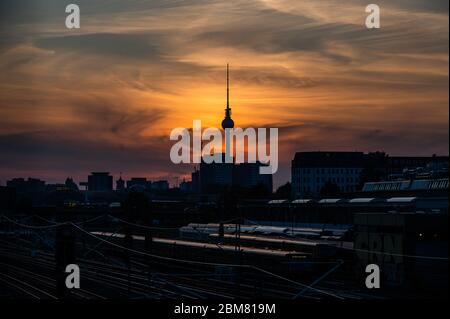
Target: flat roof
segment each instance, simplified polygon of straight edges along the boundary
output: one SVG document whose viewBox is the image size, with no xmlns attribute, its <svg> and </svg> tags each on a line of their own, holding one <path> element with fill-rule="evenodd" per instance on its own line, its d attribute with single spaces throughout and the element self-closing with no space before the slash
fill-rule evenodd
<svg viewBox="0 0 450 319">
<path fill-rule="evenodd" d="M 386 200 L 388 201 L 386 202 L 391 203 L 408 203 L 416 201 L 417 197 L 393 197 Z"/>
<path fill-rule="evenodd" d="M 275 200 L 271 200 L 267 203 L 270 204 L 279 204 L 288 202 L 288 200 L 286 199 L 279 199 Z"/>
</svg>

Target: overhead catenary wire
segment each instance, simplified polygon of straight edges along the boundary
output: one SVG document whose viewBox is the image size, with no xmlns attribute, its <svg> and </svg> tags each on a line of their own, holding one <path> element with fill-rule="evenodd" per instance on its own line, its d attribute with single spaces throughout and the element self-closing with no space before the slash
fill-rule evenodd
<svg viewBox="0 0 450 319">
<path fill-rule="evenodd" d="M 70 221 L 61 222 L 57 222 L 50 220 L 38 215 L 34 215 L 24 218 L 27 219 L 34 217 L 42 220 L 52 225 L 37 225 L 39 226 L 22 224 L 18 221 L 14 221 L 10 219 L 4 215 L 0 215 L 0 217 L 4 217 L 9 221 L 23 227 L 37 229 L 41 229 L 52 228 L 60 226 L 69 225 L 67 224 L 74 223 L 80 225 L 90 223 L 105 217 L 108 217 L 115 221 L 118 221 L 128 225 L 133 226 L 144 229 L 155 230 L 179 230 L 180 227 L 171 227 L 149 226 L 143 225 L 127 221 L 118 217 L 107 214 L 97 216 L 87 220 L 78 222 Z M 229 223 L 240 218 L 235 218 L 227 220 L 216 222 L 219 223 Z"/>
<path fill-rule="evenodd" d="M 432 256 L 414 255 L 408 254 L 392 253 L 381 251 L 374 251 L 365 249 L 361 249 L 349 247 L 340 246 L 339 249 L 352 250 L 358 252 L 364 252 L 377 254 L 381 255 L 385 255 L 398 257 L 411 258 L 421 259 L 440 260 L 447 261 L 450 259 L 447 257 Z M 246 219 L 244 220 L 250 223 L 257 225 L 257 223 L 253 221 Z"/>
<path fill-rule="evenodd" d="M 2 217 L 8 221 L 22 227 L 33 229 L 45 229 L 54 228 L 66 225 L 69 225 L 94 238 L 111 246 L 134 253 L 162 260 L 189 264 L 194 265 L 216 266 L 240 268 L 251 269 L 291 283 L 305 288 L 304 290 L 311 290 L 340 299 L 346 299 L 341 296 L 304 284 L 298 282 L 266 270 L 256 266 L 243 264 L 233 264 L 223 263 L 205 262 L 167 257 L 153 254 L 125 247 L 110 241 L 106 240 L 87 231 L 76 224 L 71 222 L 60 223 L 58 224 L 46 226 L 40 226 L 28 225 L 17 222 L 3 215 L 0 215 Z M 399 256 L 417 258 L 447 260 L 448 262 L 448 258 L 442 257 L 421 256 L 398 254 L 394 254 L 383 252 L 379 252 L 353 248 L 344 248 L 347 249 L 371 253 L 375 253 Z"/>
<path fill-rule="evenodd" d="M 152 230 L 178 230 L 181 228 L 179 227 L 163 227 L 147 226 L 129 222 L 111 215 L 109 215 L 107 216 L 113 219 L 113 220 L 117 220 L 128 225 L 134 226 L 140 228 Z M 192 229 L 201 235 L 203 234 L 203 233 L 195 227 Z M 223 247 L 219 244 L 218 243 L 214 243 L 218 248 L 223 249 Z"/>
<path fill-rule="evenodd" d="M 252 269 L 266 274 L 274 277 L 308 289 L 340 299 L 345 299 L 337 295 L 306 285 L 282 276 L 278 275 L 266 270 L 253 265 L 239 264 L 216 263 L 210 262 L 205 262 L 190 260 L 180 259 L 176 258 L 157 255 L 125 247 L 115 243 L 111 242 L 93 234 L 74 224 L 71 225 L 76 228 L 94 238 L 98 240 L 106 243 L 110 245 L 133 253 L 139 254 L 157 259 L 195 265 L 213 266 L 226 267 L 241 268 Z"/>
<path fill-rule="evenodd" d="M 115 216 L 109 215 L 106 216 L 110 218 L 114 221 L 118 221 L 122 223 L 144 229 L 155 230 L 177 230 L 180 228 L 178 227 L 165 227 L 153 226 L 149 226 L 138 224 L 131 222 L 125 220 Z"/>
<path fill-rule="evenodd" d="M 31 217 L 35 217 L 52 224 L 50 225 L 30 225 L 21 223 L 17 221 L 11 219 L 4 215 L 0 215 L 0 218 L 3 218 L 8 221 L 12 223 L 25 228 L 34 229 L 51 229 L 72 224 L 73 223 L 72 221 L 60 222 L 60 223 L 49 220 L 46 219 L 40 216 L 36 215 L 31 216 Z M 90 223 L 106 216 L 107 215 L 100 215 L 102 216 L 97 216 L 94 218 L 84 221 L 74 223 L 79 225 L 84 224 Z"/>
<path fill-rule="evenodd" d="M 0 215 L 0 217 L 14 224 L 24 228 L 33 229 L 37 230 L 40 229 L 52 229 L 60 227 L 65 225 L 69 225 L 70 224 L 66 222 L 64 223 L 59 223 L 51 225 L 47 225 L 39 226 L 23 224 L 13 220 L 3 215 Z"/>
<path fill-rule="evenodd" d="M 111 215 L 106 215 L 109 217 L 113 219 L 114 220 L 119 221 L 125 224 L 126 224 L 140 228 L 152 230 L 179 230 L 180 227 L 168 227 L 152 226 L 148 226 L 135 223 L 127 221 L 118 217 Z M 216 222 L 216 224 L 225 223 L 223 224 L 227 223 L 240 219 L 239 217 L 235 218 Z"/>
<path fill-rule="evenodd" d="M 346 250 L 351 250 L 359 252 L 371 253 L 376 254 L 382 255 L 386 255 L 398 257 L 412 258 L 421 259 L 436 260 L 449 261 L 448 257 L 431 256 L 413 255 L 408 254 L 392 253 L 380 251 L 374 251 L 365 249 L 361 249 L 348 247 L 338 247 Z M 68 222 L 58 223 L 53 225 L 41 226 L 27 225 L 13 220 L 9 218 L 4 215 L 0 215 L 0 217 L 4 218 L 10 222 L 22 227 L 26 228 L 35 229 L 47 229 L 58 228 L 56 227 L 71 225 L 75 226 L 78 225 L 72 222 Z M 148 226 L 138 225 L 144 227 Z M 101 217 L 106 216 L 105 214 Z M 134 224 L 137 225 L 139 224 Z"/>
<path fill-rule="evenodd" d="M 90 219 L 79 222 L 76 222 L 76 224 L 87 224 L 105 217 L 109 215 L 102 214 L 104 215 L 97 216 Z M 52 224 L 60 224 L 60 223 L 50 220 L 38 215 L 32 215 L 32 217 L 35 217 Z M 63 223 L 69 223 L 74 221 L 67 221 Z"/>
<path fill-rule="evenodd" d="M 397 257 L 412 258 L 419 259 L 440 260 L 445 261 L 449 261 L 448 257 L 428 256 L 416 255 L 412 255 L 396 253 L 391 253 L 387 252 L 370 250 L 364 249 L 355 248 L 347 247 L 339 247 L 339 248 L 347 250 L 352 250 L 352 251 L 368 253 L 376 254 L 381 255 L 385 255 Z"/>
</svg>

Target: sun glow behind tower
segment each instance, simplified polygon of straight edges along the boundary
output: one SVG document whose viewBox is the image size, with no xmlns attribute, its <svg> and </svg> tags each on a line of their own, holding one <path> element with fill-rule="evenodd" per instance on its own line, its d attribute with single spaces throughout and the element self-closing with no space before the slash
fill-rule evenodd
<svg viewBox="0 0 450 319">
<path fill-rule="evenodd" d="M 229 64 L 227 64 L 227 103 L 225 111 L 225 117 L 223 121 L 222 122 L 222 128 L 224 129 L 225 133 L 225 160 L 228 164 L 229 163 L 233 162 L 232 153 L 231 138 L 231 131 L 234 127 L 234 122 L 231 118 L 231 110 L 229 100 Z"/>
</svg>

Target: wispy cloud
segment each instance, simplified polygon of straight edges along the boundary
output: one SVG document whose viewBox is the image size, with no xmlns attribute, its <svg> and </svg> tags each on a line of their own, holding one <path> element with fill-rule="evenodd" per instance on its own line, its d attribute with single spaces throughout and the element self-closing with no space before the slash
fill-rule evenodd
<svg viewBox="0 0 450 319">
<path fill-rule="evenodd" d="M 100 168 L 132 175 L 173 176 L 186 173 L 187 167 L 174 166 L 168 159 L 169 133 L 172 128 L 181 126 L 190 127 L 193 119 L 201 119 L 206 126 L 219 124 L 223 115 L 224 99 L 224 65 L 229 61 L 232 67 L 231 92 L 234 120 L 240 127 L 272 125 L 280 127 L 282 168 L 276 178 L 276 184 L 289 179 L 289 162 L 295 151 L 325 149 L 383 150 L 393 154 L 417 154 L 448 153 L 448 1 L 407 0 L 380 0 L 382 29 L 368 31 L 364 26 L 366 1 L 352 0 L 297 1 L 293 0 L 162 0 L 158 1 L 80 0 L 82 21 L 80 30 L 67 30 L 64 26 L 64 3 L 60 1 L 5 0 L 0 3 L 0 140 L 1 179 L 18 175 L 36 175 L 58 181 L 70 174 L 81 179 L 91 170 Z"/>
</svg>

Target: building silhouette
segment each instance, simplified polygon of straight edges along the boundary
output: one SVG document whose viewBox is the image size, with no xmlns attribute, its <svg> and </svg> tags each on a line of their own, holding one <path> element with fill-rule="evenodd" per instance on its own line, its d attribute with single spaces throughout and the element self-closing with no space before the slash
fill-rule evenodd
<svg viewBox="0 0 450 319">
<path fill-rule="evenodd" d="M 169 189 L 169 182 L 166 180 L 159 180 L 151 183 L 151 189 L 155 191 L 164 191 Z"/>
<path fill-rule="evenodd" d="M 194 172 L 191 173 L 192 188 L 192 192 L 196 194 L 200 193 L 201 192 L 200 177 L 200 172 L 196 167 L 194 171 Z"/>
<path fill-rule="evenodd" d="M 221 153 L 221 163 L 209 162 L 209 158 L 215 155 L 206 155 L 202 156 L 202 160 L 200 164 L 200 182 L 202 194 L 208 190 L 214 190 L 217 188 L 221 188 L 233 185 L 233 175 L 234 163 L 225 163 L 225 153 Z"/>
<path fill-rule="evenodd" d="M 12 180 L 8 180 L 7 182 L 7 186 L 15 189 L 19 193 L 28 193 L 45 192 L 46 182 L 36 178 L 29 178 L 26 180 L 23 178 L 13 178 Z"/>
<path fill-rule="evenodd" d="M 234 166 L 233 175 L 233 185 L 246 188 L 252 188 L 258 186 L 262 186 L 266 188 L 270 192 L 272 192 L 273 186 L 272 174 L 260 174 L 260 167 L 268 165 L 258 162 L 254 163 L 241 163 Z"/>
<path fill-rule="evenodd" d="M 448 156 L 411 157 L 399 156 L 389 156 L 382 152 L 365 153 L 361 152 L 297 152 L 291 164 L 292 197 L 297 198 L 316 198 L 328 189 L 333 189 L 337 192 L 352 192 L 360 190 L 364 183 L 401 179 L 411 179 L 422 176 L 421 178 L 448 178 Z"/>
<path fill-rule="evenodd" d="M 66 180 L 64 185 L 69 189 L 74 191 L 78 191 L 79 189 L 77 185 L 74 181 L 73 178 L 69 177 Z"/>
<path fill-rule="evenodd" d="M 250 188 L 260 185 L 266 187 L 269 192 L 272 192 L 272 174 L 260 174 L 259 169 L 263 164 L 259 162 L 253 163 L 246 163 L 236 164 L 233 157 L 231 158 L 231 133 L 229 129 L 233 129 L 235 124 L 231 116 L 232 113 L 230 105 L 229 65 L 227 63 L 227 68 L 226 75 L 227 79 L 226 92 L 226 101 L 225 116 L 221 123 L 222 128 L 225 132 L 225 153 L 204 155 L 199 166 L 199 170 L 192 173 L 192 191 L 195 193 L 208 193 L 220 191 L 223 188 L 232 186 Z M 212 161 L 212 157 L 219 155 L 221 162 L 219 163 Z"/>
<path fill-rule="evenodd" d="M 124 191 L 125 189 L 125 182 L 122 178 L 122 176 L 120 176 L 118 180 L 116 182 L 116 190 L 119 191 Z"/>
<path fill-rule="evenodd" d="M 293 159 L 291 169 L 291 174 L 292 190 L 294 198 L 318 197 L 325 186 L 332 184 L 337 186 L 341 191 L 355 191 L 357 187 L 360 183 L 361 173 L 364 167 L 364 154 L 361 152 L 298 152 Z"/>
<path fill-rule="evenodd" d="M 88 190 L 91 191 L 112 191 L 113 187 L 113 177 L 111 176 L 109 172 L 92 172 L 88 177 Z"/>
<path fill-rule="evenodd" d="M 185 193 L 191 193 L 192 191 L 192 181 L 186 181 L 184 178 L 183 180 L 179 185 L 180 191 L 184 192 Z"/>
<path fill-rule="evenodd" d="M 143 177 L 134 177 L 129 180 L 126 183 L 128 189 L 135 188 L 139 188 L 145 190 L 150 190 L 151 188 L 152 182 Z"/>
</svg>

